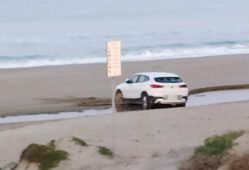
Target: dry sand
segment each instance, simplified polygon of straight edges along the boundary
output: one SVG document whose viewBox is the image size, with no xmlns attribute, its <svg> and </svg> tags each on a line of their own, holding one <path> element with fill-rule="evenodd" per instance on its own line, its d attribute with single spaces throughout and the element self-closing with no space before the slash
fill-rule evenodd
<svg viewBox="0 0 249 170">
<path fill-rule="evenodd" d="M 62 170 L 119 170 L 174 170 L 180 165 L 181 161 L 189 157 L 192 153 L 192 149 L 203 142 L 204 138 L 218 134 L 222 134 L 229 130 L 249 130 L 249 102 L 243 102 L 239 103 L 235 103 L 207 106 L 187 108 L 180 108 L 144 111 L 121 113 L 114 115 L 108 115 L 60 121 L 54 121 L 2 130 L 0 132 L 0 166 L 10 162 L 18 162 L 21 151 L 31 143 L 36 143 L 45 144 L 54 139 L 58 148 L 66 150 L 70 153 L 70 160 L 62 162 L 57 169 Z M 114 151 L 115 155 L 114 159 L 105 158 L 97 153 L 96 146 L 102 145 L 110 148 Z M 72 136 L 78 137 L 85 140 L 90 146 L 83 149 L 70 141 Z"/>
<path fill-rule="evenodd" d="M 0 87 L 1 91 L 0 104 L 0 115 L 21 114 L 49 112 L 77 110 L 83 109 L 76 106 L 79 102 L 81 98 L 90 97 L 110 98 L 111 94 L 110 80 L 106 79 L 106 71 L 105 64 L 91 64 L 89 65 L 76 65 L 49 67 L 30 68 L 20 69 L 12 69 L 0 70 Z M 115 81 L 119 83 L 122 81 L 128 76 L 136 72 L 145 71 L 161 71 L 174 72 L 180 74 L 188 84 L 191 89 L 213 86 L 241 84 L 249 84 L 249 55 L 238 55 L 234 56 L 219 56 L 200 58 L 194 58 L 170 60 L 150 61 L 123 63 L 123 76 Z"/>
</svg>

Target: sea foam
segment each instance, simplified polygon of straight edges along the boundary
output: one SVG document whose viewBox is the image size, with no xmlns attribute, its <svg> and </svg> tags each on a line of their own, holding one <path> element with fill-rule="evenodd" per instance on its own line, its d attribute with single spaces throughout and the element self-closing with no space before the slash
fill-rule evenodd
<svg viewBox="0 0 249 170">
<path fill-rule="evenodd" d="M 235 43 L 231 45 L 222 44 L 216 45 L 212 45 L 206 46 L 208 45 L 194 46 L 185 46 L 181 45 L 180 47 L 174 46 L 175 47 L 169 46 L 165 48 L 157 49 L 149 49 L 138 51 L 123 51 L 122 56 L 122 61 L 126 62 L 137 61 L 171 59 L 197 57 L 213 56 L 237 54 L 249 54 L 249 44 L 237 44 Z M 44 56 L 40 55 L 14 56 L 0 56 L 0 68 L 10 68 L 27 67 L 50 66 L 57 65 L 80 64 L 105 63 L 106 61 L 105 55 L 101 56 L 77 56 L 71 57 L 68 53 L 68 56 L 48 56 L 44 55 Z"/>
</svg>

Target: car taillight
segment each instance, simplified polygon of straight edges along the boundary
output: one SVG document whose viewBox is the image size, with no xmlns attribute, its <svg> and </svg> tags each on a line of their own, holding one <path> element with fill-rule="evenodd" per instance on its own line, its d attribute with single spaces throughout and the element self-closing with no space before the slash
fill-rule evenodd
<svg viewBox="0 0 249 170">
<path fill-rule="evenodd" d="M 187 84 L 183 84 L 183 85 L 178 86 L 181 88 L 187 88 Z"/>
<path fill-rule="evenodd" d="M 150 87 L 153 88 L 163 88 L 165 86 L 155 84 L 151 84 Z"/>
</svg>

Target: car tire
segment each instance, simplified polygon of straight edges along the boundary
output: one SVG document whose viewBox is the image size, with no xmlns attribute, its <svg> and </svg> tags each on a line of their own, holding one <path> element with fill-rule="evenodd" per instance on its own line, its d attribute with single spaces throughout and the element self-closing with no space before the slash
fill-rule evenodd
<svg viewBox="0 0 249 170">
<path fill-rule="evenodd" d="M 124 110 L 124 101 L 122 92 L 118 91 L 115 95 L 115 107 L 117 112 L 125 111 Z"/>
<path fill-rule="evenodd" d="M 181 104 L 176 105 L 179 107 L 186 107 L 186 103 L 183 103 Z"/>
<path fill-rule="evenodd" d="M 148 93 L 142 93 L 141 97 L 140 101 L 141 99 L 142 110 L 152 109 L 150 108 L 152 108 L 152 104 L 150 99 L 148 95 L 146 94 Z"/>
</svg>

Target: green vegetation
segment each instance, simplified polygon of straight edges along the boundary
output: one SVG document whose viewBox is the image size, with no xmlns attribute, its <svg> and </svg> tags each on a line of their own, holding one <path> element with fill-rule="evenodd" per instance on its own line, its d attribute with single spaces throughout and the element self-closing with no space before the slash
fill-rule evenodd
<svg viewBox="0 0 249 170">
<path fill-rule="evenodd" d="M 60 150 L 56 150 L 55 148 L 54 141 L 51 141 L 48 145 L 32 144 L 29 145 L 22 153 L 20 159 L 20 161 L 25 160 L 29 162 L 30 163 L 38 163 L 39 165 L 39 170 L 49 170 L 52 168 L 57 167 L 60 161 L 65 160 L 68 158 L 68 154 L 66 151 Z"/>
<path fill-rule="evenodd" d="M 101 146 L 98 147 L 98 152 L 102 155 L 106 156 L 113 157 L 113 152 L 109 149 L 105 147 Z"/>
<path fill-rule="evenodd" d="M 85 147 L 83 146 L 88 146 L 86 142 L 83 140 L 79 138 L 75 137 L 73 137 L 72 140 L 75 144 L 79 145 Z"/>
<path fill-rule="evenodd" d="M 234 140 L 243 135 L 244 131 L 231 131 L 233 132 L 226 133 L 222 135 L 218 135 L 205 139 L 204 144 L 196 148 L 193 156 L 178 169 L 182 170 L 215 170 L 219 168 L 224 163 L 224 159 L 228 150 L 232 147 Z M 240 158 L 243 160 L 239 160 L 239 167 L 243 162 L 243 166 L 245 163 L 244 158 Z M 228 169 L 231 170 L 239 170 L 237 169 Z M 236 164 L 237 162 L 233 163 Z"/>
<path fill-rule="evenodd" d="M 244 132 L 242 131 L 233 131 L 235 132 L 231 132 L 221 135 L 217 135 L 213 137 L 210 137 L 206 139 L 205 138 L 204 145 L 200 146 L 195 149 L 195 154 L 208 155 L 216 155 L 225 153 L 227 150 L 231 148 L 234 140 L 241 136 Z"/>
</svg>

